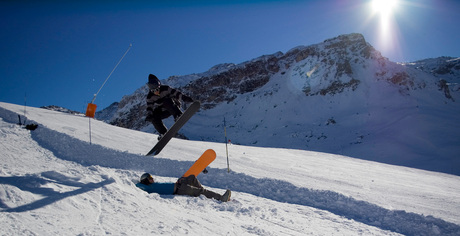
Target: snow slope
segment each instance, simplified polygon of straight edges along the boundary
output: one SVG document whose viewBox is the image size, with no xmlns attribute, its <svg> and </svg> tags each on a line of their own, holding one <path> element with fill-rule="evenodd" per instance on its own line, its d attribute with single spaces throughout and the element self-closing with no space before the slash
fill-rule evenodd
<svg viewBox="0 0 460 236">
<path fill-rule="evenodd" d="M 39 128 L 32 132 L 17 126 L 18 114 L 24 114 L 24 107 L 0 102 L 0 147 L 2 168 L 0 174 L 0 235 L 7 235 L 155 235 L 159 234 L 174 235 L 348 235 L 460 235 L 460 177 L 446 174 L 384 164 L 324 153 L 286 149 L 264 148 L 229 145 L 229 156 L 231 172 L 227 174 L 227 165 L 224 144 L 173 139 L 158 157 L 143 157 L 155 142 L 156 135 L 116 127 L 80 116 L 31 107 L 26 108 L 28 122 L 39 123 Z M 219 156 L 210 166 L 208 174 L 201 174 L 198 179 L 209 189 L 223 193 L 227 187 L 233 190 L 232 201 L 224 203 L 202 197 L 172 196 L 145 193 L 134 186 L 139 176 L 146 171 L 152 173 L 158 181 L 173 181 L 183 173 L 203 151 L 212 147 Z M 91 145 L 89 131 L 91 125 Z"/>
</svg>

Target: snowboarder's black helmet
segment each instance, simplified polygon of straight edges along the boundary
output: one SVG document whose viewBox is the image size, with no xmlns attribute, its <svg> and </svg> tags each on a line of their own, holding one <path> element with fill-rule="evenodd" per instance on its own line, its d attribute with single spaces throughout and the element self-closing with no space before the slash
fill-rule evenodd
<svg viewBox="0 0 460 236">
<path fill-rule="evenodd" d="M 153 90 L 158 89 L 160 87 L 161 83 L 159 79 L 154 75 L 153 74 L 149 74 L 148 80 L 149 80 L 147 84 L 150 89 Z"/>
<path fill-rule="evenodd" d="M 141 183 L 146 184 L 150 184 L 149 179 L 149 178 L 153 178 L 152 177 L 149 173 L 143 173 L 145 174 L 141 175 L 140 180 Z"/>
</svg>

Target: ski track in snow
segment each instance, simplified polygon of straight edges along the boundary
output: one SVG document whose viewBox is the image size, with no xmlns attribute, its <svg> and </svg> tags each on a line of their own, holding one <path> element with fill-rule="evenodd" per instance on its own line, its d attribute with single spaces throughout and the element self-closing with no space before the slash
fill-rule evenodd
<svg viewBox="0 0 460 236">
<path fill-rule="evenodd" d="M 99 230 L 98 234 L 104 234 L 110 231 L 104 223 L 104 215 L 111 213 L 115 214 L 117 205 L 105 206 L 110 198 L 108 188 L 113 183 L 134 186 L 133 179 L 137 178 L 136 174 L 146 171 L 166 179 L 171 179 L 181 175 L 194 161 L 183 161 L 161 158 L 153 158 L 107 148 L 99 145 L 86 142 L 40 125 L 37 130 L 30 132 L 31 138 L 42 148 L 49 151 L 59 159 L 87 167 L 87 171 L 93 174 L 99 173 L 100 179 L 96 181 L 94 179 L 82 181 L 83 177 L 79 174 L 73 178 L 55 171 L 47 171 L 37 174 L 21 175 L 17 172 L 8 177 L 2 170 L 0 181 L 1 186 L 14 186 L 23 191 L 41 195 L 41 199 L 34 201 L 32 197 L 25 196 L 30 203 L 9 207 L 4 201 L 6 193 L 0 194 L 0 206 L 2 210 L 2 218 L 8 217 L 4 213 L 22 213 L 44 208 L 65 199 L 91 192 L 94 198 L 86 200 L 98 211 L 94 213 L 94 223 Z M 302 234 L 302 228 L 297 225 L 291 228 L 284 222 L 264 217 L 281 210 L 268 206 L 265 210 L 257 206 L 252 208 L 246 204 L 247 199 L 255 197 L 286 204 L 310 207 L 316 209 L 320 212 L 329 212 L 349 220 L 358 222 L 384 230 L 409 235 L 460 235 L 460 226 L 435 217 L 408 212 L 401 210 L 391 210 L 332 191 L 317 190 L 296 186 L 289 182 L 272 178 L 256 178 L 243 173 L 232 172 L 228 173 L 226 169 L 208 168 L 209 173 L 200 175 L 200 180 L 204 186 L 217 189 L 228 188 L 237 193 L 241 199 L 235 199 L 228 204 L 223 204 L 198 198 L 185 198 L 188 203 L 178 203 L 187 210 L 188 204 L 205 204 L 204 208 L 215 208 L 219 211 L 233 212 L 237 215 L 252 216 L 256 215 L 274 228 L 280 227 L 280 234 Z M 273 234 L 263 228 L 249 225 L 241 227 L 249 234 L 268 235 Z M 0 114 L 5 122 L 15 123 L 16 114 L 0 107 Z M 159 229 L 164 228 L 166 232 L 175 234 L 194 233 L 183 228 L 168 229 L 160 224 Z M 151 198 L 159 199 L 163 201 L 178 201 L 184 197 L 161 196 L 147 195 Z M 55 190 L 55 186 L 60 186 L 64 189 Z M 132 179 L 120 179 L 130 175 Z M 54 186 L 54 188 L 42 187 L 47 185 Z M 183 223 L 193 225 L 194 221 Z M 122 204 L 123 199 L 115 199 Z M 207 219 L 194 219 L 198 221 Z M 117 171 L 120 176 L 116 176 Z"/>
</svg>

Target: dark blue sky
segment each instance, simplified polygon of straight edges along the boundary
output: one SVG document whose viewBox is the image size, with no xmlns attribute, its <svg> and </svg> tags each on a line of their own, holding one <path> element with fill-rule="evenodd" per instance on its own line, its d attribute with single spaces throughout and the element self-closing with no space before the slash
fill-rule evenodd
<svg viewBox="0 0 460 236">
<path fill-rule="evenodd" d="M 372 0 L 263 1 L 215 1 L 0 1 L 1 32 L 0 101 L 23 105 L 38 107 L 49 105 L 56 105 L 83 112 L 130 44 L 134 45 L 95 99 L 99 111 L 145 84 L 149 73 L 156 74 L 161 80 L 173 75 L 183 75 L 203 72 L 220 63 L 240 63 L 267 54 L 286 51 L 297 46 L 315 44 L 341 34 L 362 33 L 369 43 L 392 61 L 409 61 L 442 56 L 460 57 L 460 1 L 450 0 L 399 0 L 394 8 L 386 18 L 372 7 Z M 387 31 L 382 30 L 382 21 L 387 22 Z"/>
</svg>

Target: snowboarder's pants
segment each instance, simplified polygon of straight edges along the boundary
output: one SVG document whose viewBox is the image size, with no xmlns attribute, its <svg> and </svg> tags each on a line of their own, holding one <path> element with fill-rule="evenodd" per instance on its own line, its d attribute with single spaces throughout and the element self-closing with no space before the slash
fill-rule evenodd
<svg viewBox="0 0 460 236">
<path fill-rule="evenodd" d="M 221 200 L 222 196 L 222 195 L 216 193 L 205 189 L 203 187 L 196 177 L 194 175 L 190 175 L 190 176 L 181 178 L 177 181 L 176 186 L 177 189 L 175 194 L 182 195 L 187 195 L 196 197 L 202 194 L 208 198 L 212 198 L 217 200 Z"/>
<path fill-rule="evenodd" d="M 152 123 L 157 131 L 161 134 L 165 134 L 167 131 L 167 129 L 162 120 L 167 118 L 171 116 L 172 114 L 175 119 L 182 115 L 182 111 L 175 105 L 174 101 L 170 98 L 164 101 L 162 106 L 155 109 L 152 114 L 152 120 L 151 118 Z"/>
</svg>

